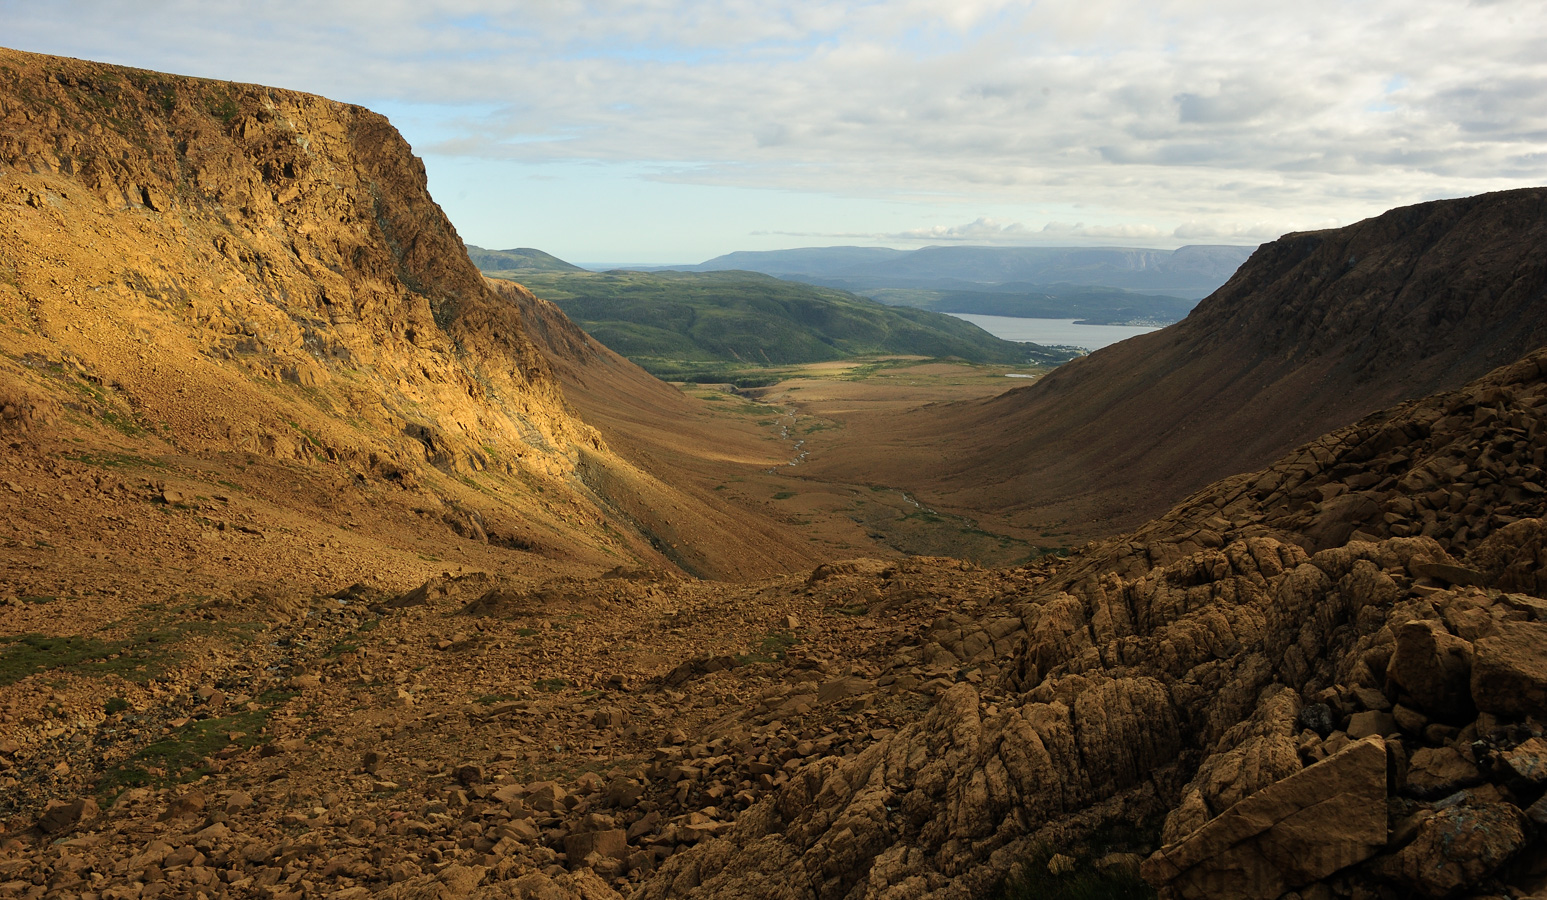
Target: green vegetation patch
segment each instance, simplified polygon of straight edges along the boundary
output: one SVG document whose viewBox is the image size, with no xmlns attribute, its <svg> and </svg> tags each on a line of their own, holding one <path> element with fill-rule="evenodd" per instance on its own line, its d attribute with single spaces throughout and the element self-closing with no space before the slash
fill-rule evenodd
<svg viewBox="0 0 1547 900">
<path fill-rule="evenodd" d="M 785 660 L 790 648 L 799 643 L 799 638 L 787 631 L 769 632 L 769 634 L 749 653 L 738 655 L 734 658 L 742 665 L 752 663 L 768 663 Z"/>
<path fill-rule="evenodd" d="M 1038 848 L 991 896 L 996 900 L 1146 900 L 1157 896 L 1155 890 L 1133 869 L 1115 865 L 1098 867 L 1091 856 L 1083 854 L 1068 855 L 1054 852 L 1047 848 Z"/>
<path fill-rule="evenodd" d="M 861 605 L 856 606 L 838 606 L 828 607 L 825 611 L 832 614 L 850 617 L 856 617 L 865 615 L 868 611 L 868 607 Z"/>
<path fill-rule="evenodd" d="M 65 458 L 84 464 L 104 468 L 130 468 L 134 467 L 167 468 L 166 463 L 127 453 L 91 453 L 81 452 L 65 454 Z"/>
<path fill-rule="evenodd" d="M 541 679 L 534 682 L 534 686 L 540 690 L 551 693 L 557 693 L 562 691 L 570 685 L 563 678 L 554 678 Z"/>
<path fill-rule="evenodd" d="M 127 436 L 133 437 L 143 434 L 144 430 L 130 417 L 111 409 L 100 411 L 97 417 L 105 424 Z"/>
<path fill-rule="evenodd" d="M 46 673 L 72 674 L 88 677 L 116 676 L 141 683 L 163 677 L 181 661 L 181 654 L 174 646 L 190 634 L 255 627 L 250 625 L 229 625 L 200 621 L 189 622 L 176 621 L 168 623 L 150 623 L 123 640 L 105 640 L 87 635 L 51 636 L 34 633 L 0 637 L 0 686 L 13 684 L 35 674 Z"/>
<path fill-rule="evenodd" d="M 550 300 L 597 339 L 664 380 L 753 385 L 756 369 L 882 355 L 949 357 L 976 363 L 1012 364 L 1064 362 L 1072 356 L 1030 344 L 1002 340 L 965 321 L 932 311 L 890 306 L 845 291 L 794 282 L 750 272 L 638 272 L 621 270 L 602 273 L 583 271 L 525 271 L 513 274 L 540 297 Z"/>
<path fill-rule="evenodd" d="M 228 90 L 222 87 L 211 92 L 205 99 L 205 108 L 211 115 L 220 120 L 223 124 L 228 125 L 239 115 L 240 109 Z"/>
<path fill-rule="evenodd" d="M 112 798 L 130 787 L 158 787 L 196 780 L 212 771 L 204 762 L 234 744 L 243 749 L 249 749 L 265 741 L 260 734 L 266 726 L 270 709 L 261 708 L 229 716 L 189 722 L 161 739 L 143 748 L 121 763 L 107 770 L 96 788 L 99 797 Z"/>
<path fill-rule="evenodd" d="M 53 637 L 34 633 L 0 639 L 0 686 L 16 683 L 31 675 L 43 672 L 65 671 L 98 676 L 114 674 L 133 680 L 148 680 L 161 670 L 160 662 L 153 653 L 130 650 L 122 643 L 101 641 L 85 636 Z"/>
<path fill-rule="evenodd" d="M 467 249 L 470 258 L 479 269 L 493 277 L 522 281 L 527 276 L 536 272 L 583 272 L 588 271 L 542 251 L 532 248 L 516 248 L 504 250 L 491 250 L 468 244 Z"/>
</svg>

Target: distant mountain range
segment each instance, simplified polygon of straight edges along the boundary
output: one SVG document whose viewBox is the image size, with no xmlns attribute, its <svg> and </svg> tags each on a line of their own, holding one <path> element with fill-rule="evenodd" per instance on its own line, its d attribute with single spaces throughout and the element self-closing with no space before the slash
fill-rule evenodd
<svg viewBox="0 0 1547 900">
<path fill-rule="evenodd" d="M 929 247 L 912 251 L 864 247 L 825 247 L 770 251 L 736 251 L 696 265 L 626 267 L 635 272 L 693 272 L 746 271 L 865 296 L 890 306 L 904 306 L 941 312 L 1032 318 L 1074 319 L 1084 324 L 1168 324 L 1183 319 L 1199 299 L 1224 284 L 1256 248 L 1225 245 L 1192 245 L 1172 251 L 1128 248 Z M 520 280 L 534 273 L 575 273 L 589 271 L 537 249 L 489 250 L 468 244 L 469 258 L 489 276 Z"/>
<path fill-rule="evenodd" d="M 1037 286 L 1061 284 L 1105 287 L 1199 299 L 1224 284 L 1256 247 L 1225 245 L 1191 245 L 1171 251 L 1139 248 L 942 246 L 903 251 L 884 248 L 830 247 L 767 251 L 739 251 L 717 257 L 696 266 L 674 267 L 688 271 L 747 270 L 864 293 L 883 287 L 959 291 L 1017 282 Z"/>
<path fill-rule="evenodd" d="M 706 272 L 740 270 L 851 292 L 887 304 L 946 312 L 1031 318 L 1075 319 L 1083 324 L 1168 324 L 1182 319 L 1200 299 L 1223 285 L 1257 248 L 1231 245 L 1191 245 L 1173 251 L 1139 248 L 943 246 L 907 251 L 885 248 L 841 246 L 767 251 L 735 251 L 696 265 L 627 267 L 633 271 Z"/>
</svg>

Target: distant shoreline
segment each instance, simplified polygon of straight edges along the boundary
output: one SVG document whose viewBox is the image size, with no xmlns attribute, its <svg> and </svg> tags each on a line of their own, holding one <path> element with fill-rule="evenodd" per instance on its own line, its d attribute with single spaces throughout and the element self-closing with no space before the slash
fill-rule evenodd
<svg viewBox="0 0 1547 900">
<path fill-rule="evenodd" d="M 1157 330 L 1163 326 L 1111 325 L 1082 325 L 1075 319 L 1057 319 L 1025 318 L 957 313 L 946 314 L 972 323 L 997 337 L 1007 340 L 1037 343 L 1046 346 L 1073 346 L 1093 351 L 1129 338 Z"/>
</svg>

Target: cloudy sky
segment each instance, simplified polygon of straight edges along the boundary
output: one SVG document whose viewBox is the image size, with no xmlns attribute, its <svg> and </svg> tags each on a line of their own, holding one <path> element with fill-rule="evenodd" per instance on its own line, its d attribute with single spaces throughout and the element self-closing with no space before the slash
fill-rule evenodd
<svg viewBox="0 0 1547 900">
<path fill-rule="evenodd" d="M 467 242 L 492 247 L 536 246 L 577 262 L 692 263 L 732 250 L 847 244 L 910 247 L 948 243 L 1175 247 L 1187 243 L 1258 243 L 1288 231 L 1349 223 L 1401 204 L 1547 182 L 1547 5 L 1537 0 L 1307 0 L 1270 4 L 1200 0 L 854 0 L 529 0 L 525 2 L 380 0 L 0 0 L 0 45 L 181 73 L 283 86 L 363 104 L 388 114 L 426 161 L 433 191 Z"/>
</svg>

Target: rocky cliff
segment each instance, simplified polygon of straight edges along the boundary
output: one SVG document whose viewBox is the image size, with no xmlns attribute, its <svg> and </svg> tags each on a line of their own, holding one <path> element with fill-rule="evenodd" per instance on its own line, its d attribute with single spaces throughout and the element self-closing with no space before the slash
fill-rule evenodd
<svg viewBox="0 0 1547 900">
<path fill-rule="evenodd" d="M 422 166 L 387 120 L 367 110 L 288 91 L 178 77 L 6 51 L 0 59 L 0 166 L 4 166 L 6 314 L 13 326 L 8 357 L 73 355 L 133 407 L 154 407 L 179 440 L 192 446 L 247 449 L 293 457 L 308 453 L 308 440 L 277 411 L 238 422 L 231 412 L 306 405 L 319 392 L 381 433 L 409 438 L 380 447 L 402 465 L 429 462 L 457 472 L 486 468 L 496 457 L 562 470 L 569 445 L 591 436 L 566 413 L 551 374 L 522 331 L 518 315 L 486 289 L 451 226 L 427 194 Z M 322 452 L 369 459 L 363 442 L 333 427 L 321 436 Z"/>
<path fill-rule="evenodd" d="M 985 403 L 927 410 L 888 425 L 891 470 L 884 473 L 938 501 L 963 508 L 998 510 L 1035 523 L 1069 523 L 1088 536 L 1135 526 L 1210 481 L 1263 465 L 1290 448 L 1391 404 L 1456 387 L 1547 342 L 1547 267 L 1537 250 L 1547 236 L 1547 189 L 1536 188 L 1400 208 L 1342 229 L 1290 235 L 1261 247 L 1230 281 L 1174 326 L 1106 348 L 1062 367 L 1044 380 Z M 814 472 L 848 477 L 847 461 L 815 459 Z"/>
<path fill-rule="evenodd" d="M 706 541 L 680 554 L 671 530 L 625 513 L 628 505 L 670 508 L 688 501 L 615 455 L 573 412 L 546 358 L 529 339 L 520 306 L 485 283 L 450 223 L 427 193 L 424 167 L 385 118 L 364 109 L 290 91 L 196 79 L 0 50 L 0 391 L 13 431 L 47 454 L 70 446 L 93 459 L 132 456 L 211 481 L 231 479 L 210 469 L 235 464 L 274 470 L 267 484 L 316 479 L 313 495 L 382 490 L 422 525 L 426 517 L 448 535 L 608 565 L 641 561 L 713 575 L 764 573 L 785 564 Z"/>
</svg>

